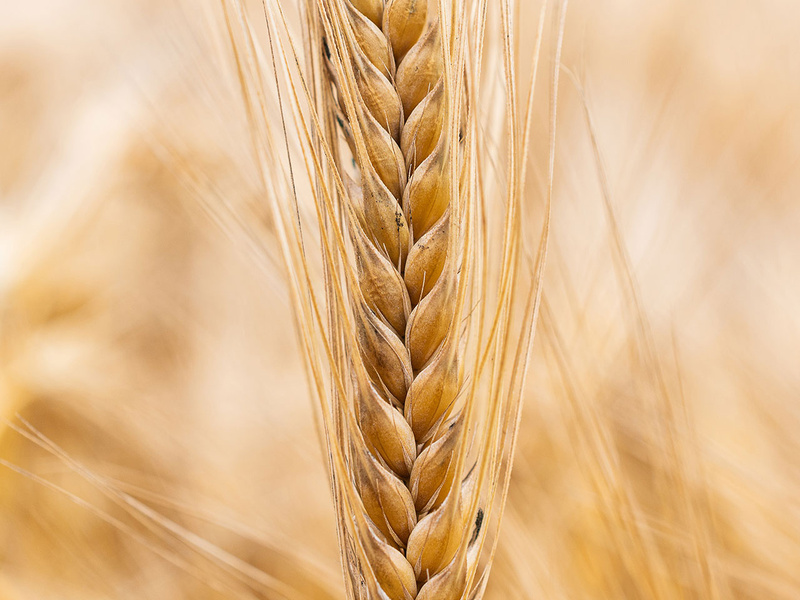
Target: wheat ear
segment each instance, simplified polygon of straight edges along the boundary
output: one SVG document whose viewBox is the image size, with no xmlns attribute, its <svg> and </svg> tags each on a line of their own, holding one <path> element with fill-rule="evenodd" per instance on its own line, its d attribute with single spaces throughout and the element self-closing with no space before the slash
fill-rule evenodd
<svg viewBox="0 0 800 600">
<path fill-rule="evenodd" d="M 360 358 L 370 383 L 355 393 L 355 416 L 368 456 L 353 448 L 351 469 L 364 509 L 376 533 L 372 550 L 366 557 L 382 591 L 391 598 L 460 598 L 466 584 L 466 546 L 471 522 L 470 481 L 462 481 L 459 451 L 464 446 L 463 409 L 456 401 L 462 381 L 460 365 L 462 333 L 458 323 L 459 278 L 464 276 L 462 254 L 464 241 L 463 212 L 451 204 L 458 181 L 459 136 L 453 137 L 451 115 L 463 108 L 453 100 L 453 83 L 445 77 L 442 27 L 436 4 L 422 0 L 391 0 L 386 6 L 376 0 L 355 0 L 351 3 L 323 2 L 325 12 L 330 19 L 325 47 L 334 91 L 331 98 L 358 168 L 361 189 L 351 189 L 348 199 L 358 217 L 350 221 L 358 278 L 358 292 L 351 298 Z M 403 556 L 408 564 L 388 559 L 391 548 Z"/>
<path fill-rule="evenodd" d="M 226 20 L 249 118 L 254 130 L 254 150 L 262 165 L 295 312 L 297 329 L 320 414 L 349 598 L 389 599 L 479 599 L 485 589 L 508 485 L 522 390 L 540 294 L 549 220 L 545 223 L 527 291 L 519 284 L 524 250 L 520 213 L 526 142 L 517 119 L 513 30 L 509 0 L 494 6 L 485 0 L 317 0 L 305 1 L 306 67 L 294 43 L 279 0 L 264 0 L 270 66 L 262 62 L 240 0 L 223 0 L 242 27 Z M 491 79 L 502 82 L 506 102 L 488 112 L 506 121 L 485 126 L 490 141 L 479 140 L 477 119 L 483 86 L 493 87 Z M 282 167 L 267 108 L 269 96 L 277 100 L 288 164 Z M 300 182 L 294 178 L 296 158 L 304 162 L 314 214 L 304 213 Z M 497 8 L 502 44 L 486 45 L 487 14 Z M 316 270 L 304 228 L 319 232 L 321 272 Z M 502 67 L 483 83 L 481 67 L 485 53 Z M 299 148 L 289 139 L 288 114 L 301 138 Z M 321 273 L 327 313 L 315 288 Z M 276 86 L 270 90 L 264 73 L 272 73 Z M 506 155 L 491 155 L 506 140 Z"/>
</svg>

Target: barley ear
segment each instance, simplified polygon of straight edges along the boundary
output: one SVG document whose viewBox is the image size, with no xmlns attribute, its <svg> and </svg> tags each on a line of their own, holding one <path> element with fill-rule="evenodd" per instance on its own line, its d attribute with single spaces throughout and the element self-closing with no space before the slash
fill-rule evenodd
<svg viewBox="0 0 800 600">
<path fill-rule="evenodd" d="M 322 437 L 327 451 L 349 597 L 407 600 L 415 598 L 461 599 L 481 592 L 492 556 L 482 552 L 487 538 L 495 536 L 508 479 L 518 407 L 540 290 L 538 274 L 522 289 L 522 239 L 519 218 L 523 156 L 516 110 L 512 44 L 486 45 L 487 3 L 473 0 L 305 0 L 305 28 L 311 49 L 304 69 L 278 2 L 265 5 L 276 87 L 281 87 L 278 65 L 286 72 L 293 121 L 298 130 L 315 218 L 303 221 L 296 182 L 292 179 L 293 205 L 274 201 L 305 356 L 321 412 Z M 493 51 L 505 65 L 506 175 L 496 175 L 488 145 L 479 135 L 483 93 L 482 58 Z M 315 291 L 315 269 L 303 240 L 303 225 L 318 233 L 324 294 Z M 501 0 L 498 15 L 505 39 L 510 38 L 508 0 Z"/>
</svg>

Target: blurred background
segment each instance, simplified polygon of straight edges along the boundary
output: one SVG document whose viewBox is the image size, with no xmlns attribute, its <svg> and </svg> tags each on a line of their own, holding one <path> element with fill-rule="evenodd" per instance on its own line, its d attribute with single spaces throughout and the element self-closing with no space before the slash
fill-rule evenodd
<svg viewBox="0 0 800 600">
<path fill-rule="evenodd" d="M 342 598 L 344 594 L 330 494 L 285 286 L 249 145 L 246 122 L 214 3 L 143 0 L 0 0 L 0 600 L 57 599 Z M 572 0 L 568 7 L 559 105 L 552 243 L 515 467 L 488 599 L 800 599 L 800 51 L 800 5 L 791 0 Z M 548 18 L 531 161 L 530 203 L 541 205 L 547 162 L 547 108 L 553 22 Z M 217 202 L 237 207 L 266 239 L 260 251 L 207 208 Z M 524 49 L 532 45 L 540 4 L 537 0 L 517 13 Z"/>
</svg>

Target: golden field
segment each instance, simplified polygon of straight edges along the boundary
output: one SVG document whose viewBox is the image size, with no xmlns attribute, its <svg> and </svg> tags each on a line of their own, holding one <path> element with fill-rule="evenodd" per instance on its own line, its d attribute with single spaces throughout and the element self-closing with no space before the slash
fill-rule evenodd
<svg viewBox="0 0 800 600">
<path fill-rule="evenodd" d="M 0 600 L 57 599 L 343 598 L 344 590 L 325 463 L 270 215 L 264 208 L 258 168 L 249 150 L 247 124 L 215 3 L 96 0 L 36 0 L 0 5 Z M 568 4 L 558 101 L 552 229 L 542 305 L 526 389 L 519 444 L 487 599 L 800 599 L 800 189 L 800 6 L 787 0 L 750 3 L 718 0 L 574 0 Z M 535 247 L 546 182 L 554 20 L 547 17 L 527 191 Z M 524 0 L 515 17 L 523 55 L 531 50 L 541 4 Z M 223 204 L 248 224 L 219 218 Z"/>
</svg>

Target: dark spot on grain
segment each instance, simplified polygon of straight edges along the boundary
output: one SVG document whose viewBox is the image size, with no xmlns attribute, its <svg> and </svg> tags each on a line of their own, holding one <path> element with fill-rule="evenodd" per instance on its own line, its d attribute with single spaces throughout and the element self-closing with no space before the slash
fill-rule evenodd
<svg viewBox="0 0 800 600">
<path fill-rule="evenodd" d="M 484 518 L 484 514 L 483 510 L 479 507 L 477 514 L 475 522 L 475 529 L 469 543 L 470 544 L 474 543 L 477 539 L 481 530 Z"/>
</svg>

